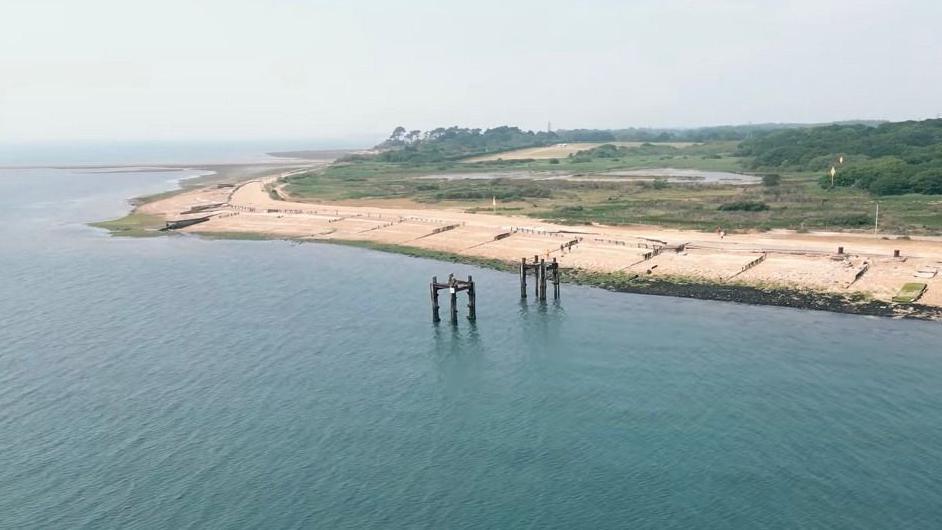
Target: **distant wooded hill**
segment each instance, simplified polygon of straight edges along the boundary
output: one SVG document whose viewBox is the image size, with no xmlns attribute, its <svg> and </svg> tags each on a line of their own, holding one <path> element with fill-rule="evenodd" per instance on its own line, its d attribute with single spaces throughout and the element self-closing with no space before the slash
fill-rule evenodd
<svg viewBox="0 0 942 530">
<path fill-rule="evenodd" d="M 633 141 L 652 142 L 689 142 L 740 141 L 737 153 L 750 168 L 766 171 L 821 171 L 822 185 L 831 186 L 831 178 L 823 175 L 833 166 L 837 166 L 834 186 L 857 187 L 881 195 L 912 193 L 942 194 L 942 120 L 934 120 L 899 122 L 844 122 L 830 125 L 764 124 L 709 127 L 692 129 L 652 129 L 525 131 L 517 127 L 505 126 L 487 129 L 453 127 L 422 131 L 397 127 L 387 140 L 376 147 L 382 152 L 369 158 L 392 163 L 423 164 L 454 160 L 479 155 L 560 143 Z M 838 157 L 843 154 L 847 163 L 837 164 Z"/>
<path fill-rule="evenodd" d="M 425 163 L 452 160 L 473 156 L 531 147 L 536 147 L 560 143 L 633 141 L 648 142 L 690 142 L 735 141 L 746 139 L 754 135 L 782 129 L 812 127 L 806 124 L 751 124 L 682 129 L 631 128 L 614 130 L 580 129 L 549 131 L 525 131 L 518 127 L 502 126 L 489 129 L 453 127 L 432 129 L 428 131 L 408 130 L 404 127 L 397 127 L 387 139 L 375 147 L 383 152 L 376 157 L 386 162 Z M 879 122 L 853 122 L 867 127 Z"/>
</svg>

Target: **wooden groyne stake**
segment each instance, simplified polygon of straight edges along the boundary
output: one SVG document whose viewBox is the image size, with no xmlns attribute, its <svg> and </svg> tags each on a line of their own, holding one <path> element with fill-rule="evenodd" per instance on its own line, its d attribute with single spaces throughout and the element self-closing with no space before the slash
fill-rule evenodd
<svg viewBox="0 0 942 530">
<path fill-rule="evenodd" d="M 560 294 L 560 278 L 557 259 L 554 257 L 551 264 L 552 275 L 553 273 L 552 279 L 554 287 L 554 299 L 558 299 Z"/>
<path fill-rule="evenodd" d="M 540 257 L 540 255 L 533 256 L 533 279 L 535 280 L 533 283 L 533 293 L 537 300 L 541 299 L 540 298 Z"/>
<path fill-rule="evenodd" d="M 471 274 L 468 277 L 468 282 L 469 286 L 467 291 L 468 293 L 468 316 L 469 320 L 476 321 L 476 305 L 475 288 L 473 280 Z"/>
<path fill-rule="evenodd" d="M 453 274 L 449 274 L 447 283 L 438 283 L 437 277 L 433 277 L 430 286 L 430 295 L 432 306 L 432 319 L 435 323 L 440 322 L 438 298 L 438 290 L 448 289 L 449 294 L 450 308 L 450 319 L 452 324 L 457 324 L 458 319 L 457 302 L 457 296 L 459 292 L 464 291 L 468 292 L 468 318 L 473 321 L 476 320 L 476 299 L 473 279 L 469 275 L 467 281 L 459 280 L 455 279 Z"/>
<path fill-rule="evenodd" d="M 430 289 L 432 308 L 432 319 L 434 323 L 440 322 L 439 309 L 438 298 L 437 277 L 433 276 L 432 281 L 430 285 Z"/>
<path fill-rule="evenodd" d="M 520 273 L 520 278 L 521 298 L 524 299 L 527 297 L 526 276 L 528 266 L 526 262 L 526 258 L 521 258 Z"/>
<path fill-rule="evenodd" d="M 450 310 L 450 317 L 452 324 L 457 324 L 457 290 L 455 284 L 455 279 L 451 273 L 449 276 Z"/>
<path fill-rule="evenodd" d="M 541 301 L 547 300 L 547 290 L 548 272 L 551 276 L 550 280 L 553 284 L 554 298 L 558 298 L 560 291 L 560 284 L 559 265 L 555 257 L 552 261 L 548 263 L 544 260 L 535 255 L 532 263 L 528 263 L 526 258 L 521 259 L 519 272 L 520 278 L 521 298 L 527 298 L 527 275 L 530 270 L 533 271 L 535 282 L 534 290 L 536 298 Z"/>
<path fill-rule="evenodd" d="M 175 230 L 183 228 L 208 221 L 213 217 L 212 215 L 203 217 L 187 219 L 167 221 L 164 227 L 159 229 L 159 231 L 164 231 Z"/>
</svg>

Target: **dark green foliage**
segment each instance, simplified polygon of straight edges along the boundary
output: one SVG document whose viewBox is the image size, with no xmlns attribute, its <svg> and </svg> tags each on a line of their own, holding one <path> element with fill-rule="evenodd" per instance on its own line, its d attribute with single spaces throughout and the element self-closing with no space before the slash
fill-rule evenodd
<svg viewBox="0 0 942 530">
<path fill-rule="evenodd" d="M 768 187 L 772 187 L 780 185 L 781 181 L 781 176 L 777 174 L 766 174 L 762 176 L 762 184 Z"/>
<path fill-rule="evenodd" d="M 423 133 L 417 130 L 406 133 L 404 128 L 400 126 L 395 129 L 388 139 L 376 147 L 384 150 L 377 155 L 361 155 L 347 159 L 352 161 L 373 159 L 386 162 L 418 165 L 452 160 L 477 155 L 551 144 L 560 141 L 556 133 L 524 131 L 516 127 L 503 126 L 485 130 L 473 128 L 463 128 L 457 127 L 439 128 Z"/>
<path fill-rule="evenodd" d="M 834 165 L 837 169 L 833 184 L 839 187 L 856 187 L 878 195 L 895 195 L 909 193 L 942 194 L 942 119 L 888 123 L 873 127 L 862 125 L 836 125 L 804 129 L 783 130 L 759 134 L 740 143 L 738 152 L 739 156 L 752 157 L 752 168 L 775 168 L 790 171 L 821 171 L 820 185 L 826 188 L 831 187 L 831 177 L 827 172 Z M 845 164 L 841 165 L 834 160 L 840 155 L 845 155 Z"/>
<path fill-rule="evenodd" d="M 852 228 L 859 228 L 869 226 L 873 224 L 873 219 L 870 215 L 863 213 L 853 213 L 849 214 L 835 215 L 824 219 L 825 226 L 833 227 Z"/>
<path fill-rule="evenodd" d="M 811 124 L 795 124 L 767 123 L 759 124 L 705 127 L 690 129 L 666 129 L 632 128 L 611 131 L 616 141 L 668 142 L 698 142 L 735 141 L 747 139 L 754 135 L 776 130 L 813 127 Z M 862 122 L 844 122 L 865 125 L 875 125 L 881 122 L 864 121 Z M 564 131 L 558 131 L 561 135 Z"/>
<path fill-rule="evenodd" d="M 477 181 L 471 180 L 453 184 L 447 189 L 434 193 L 431 200 L 487 200 L 493 198 L 503 201 L 511 201 L 538 198 L 548 198 L 552 196 L 552 190 L 531 181 L 521 181 L 502 179 L 496 179 L 491 181 Z"/>
<path fill-rule="evenodd" d="M 617 146 L 612 144 L 605 144 L 569 155 L 570 161 L 574 163 L 585 163 L 600 159 L 618 159 L 622 157 L 635 156 L 644 156 L 661 155 L 665 154 L 672 155 L 680 150 L 672 145 L 657 145 L 646 143 L 636 147 Z"/>
<path fill-rule="evenodd" d="M 657 190 L 661 190 L 669 188 L 671 184 L 667 180 L 663 179 L 655 179 L 652 184 L 653 189 Z"/>
<path fill-rule="evenodd" d="M 558 142 L 607 142 L 617 140 L 611 131 L 603 130 L 596 130 L 576 129 L 574 130 L 564 130 L 555 132 Z"/>
<path fill-rule="evenodd" d="M 723 211 L 736 211 L 757 212 L 770 210 L 767 203 L 755 201 L 738 201 L 734 202 L 723 204 L 718 207 L 718 210 Z"/>
</svg>

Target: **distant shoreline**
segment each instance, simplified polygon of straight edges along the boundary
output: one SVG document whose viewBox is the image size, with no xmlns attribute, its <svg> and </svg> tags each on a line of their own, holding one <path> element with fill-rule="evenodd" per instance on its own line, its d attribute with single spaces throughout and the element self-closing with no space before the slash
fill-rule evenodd
<svg viewBox="0 0 942 530">
<path fill-rule="evenodd" d="M 154 236 L 167 220 L 202 217 L 206 219 L 180 230 L 213 238 L 270 239 L 332 242 L 421 257 L 463 262 L 514 271 L 521 255 L 560 259 L 567 281 L 616 291 L 789 307 L 865 315 L 942 320 L 942 283 L 938 277 L 927 282 L 931 287 L 921 304 L 891 304 L 888 299 L 910 275 L 907 271 L 935 262 L 942 263 L 942 238 L 890 239 L 847 233 L 796 234 L 784 232 L 730 235 L 724 239 L 713 234 L 649 227 L 557 226 L 533 219 L 436 209 L 408 209 L 294 202 L 285 199 L 278 179 L 291 172 L 324 167 L 329 161 L 278 167 L 255 166 L 251 172 L 231 173 L 221 180 L 218 175 L 197 178 L 179 190 L 142 199 L 125 219 L 95 224 L 121 236 Z M 865 267 L 853 289 L 833 286 L 832 277 L 845 283 L 862 262 Z M 740 266 L 770 254 L 769 264 L 736 273 Z M 833 251 L 839 244 L 852 250 L 839 261 Z M 893 247 L 902 247 L 908 259 L 897 260 L 891 257 Z M 499 237 L 507 225 L 535 227 L 521 231 L 514 229 Z M 571 252 L 562 251 L 566 241 L 580 240 Z M 653 248 L 665 249 L 647 258 Z"/>
</svg>

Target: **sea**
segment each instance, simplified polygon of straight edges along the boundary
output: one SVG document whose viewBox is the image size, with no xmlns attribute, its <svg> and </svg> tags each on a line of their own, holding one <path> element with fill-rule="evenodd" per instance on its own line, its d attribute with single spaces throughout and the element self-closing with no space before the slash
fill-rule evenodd
<svg viewBox="0 0 942 530">
<path fill-rule="evenodd" d="M 520 299 L 516 275 L 457 264 L 321 243 L 210 240 L 184 235 L 138 239 L 113 237 L 87 223 L 121 216 L 129 210 L 128 198 L 170 189 L 197 172 L 24 168 L 0 170 L 0 529 L 471 528 L 937 528 L 942 526 L 942 324 L 610 292 L 564 284 L 559 300 Z M 428 281 L 451 273 L 476 280 L 478 320 L 470 322 L 461 297 L 458 324 L 431 322 Z"/>
</svg>

